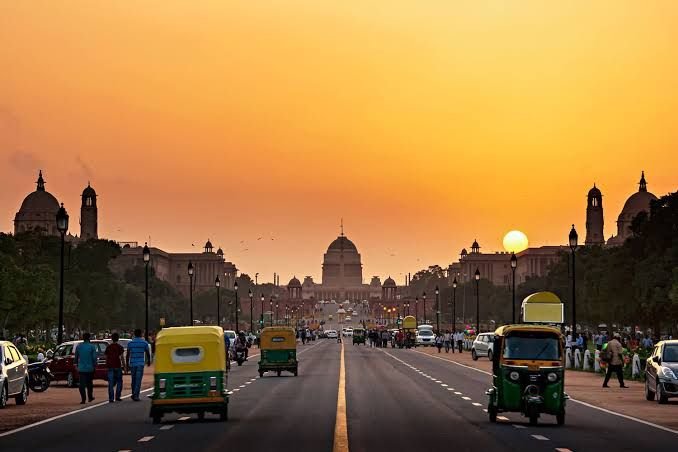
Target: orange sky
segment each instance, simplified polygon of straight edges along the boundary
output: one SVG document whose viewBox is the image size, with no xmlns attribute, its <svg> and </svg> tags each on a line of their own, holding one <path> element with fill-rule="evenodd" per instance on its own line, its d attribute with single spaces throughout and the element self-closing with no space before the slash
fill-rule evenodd
<svg viewBox="0 0 678 452">
<path fill-rule="evenodd" d="M 406 273 L 430 264 L 447 264 L 476 237 L 485 250 L 500 250 L 503 233 L 515 228 L 526 232 L 532 245 L 564 243 L 573 221 L 584 236 L 585 194 L 595 181 L 604 193 L 607 237 L 615 231 L 615 218 L 645 169 L 650 190 L 658 195 L 676 190 L 678 167 L 678 2 L 590 1 L 375 1 L 344 2 L 292 1 L 201 1 L 87 2 L 0 2 L 0 230 L 11 231 L 13 217 L 26 193 L 33 190 L 38 168 L 44 171 L 48 190 L 65 203 L 76 227 L 80 193 L 89 179 L 100 195 L 100 235 L 118 240 L 139 240 L 152 235 L 152 245 L 181 252 L 212 238 L 243 271 L 271 281 L 273 274 L 319 277 L 323 251 L 338 233 L 340 217 L 362 254 L 366 275 L 394 276 L 401 284 Z"/>
</svg>

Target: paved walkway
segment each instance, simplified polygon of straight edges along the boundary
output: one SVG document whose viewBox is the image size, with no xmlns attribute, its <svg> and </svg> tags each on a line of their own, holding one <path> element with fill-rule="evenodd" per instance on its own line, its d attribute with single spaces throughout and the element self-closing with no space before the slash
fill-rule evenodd
<svg viewBox="0 0 678 452">
<path fill-rule="evenodd" d="M 571 398 L 602 408 L 678 430 L 678 399 L 670 399 L 669 404 L 663 405 L 645 400 L 644 393 L 644 383 L 637 381 L 626 381 L 627 389 L 619 388 L 616 376 L 611 379 L 609 388 L 602 388 L 602 374 L 596 374 L 588 372 L 568 370 L 566 374 L 566 391 Z M 481 358 L 477 361 L 472 360 L 470 352 L 458 353 L 445 353 L 444 348 L 440 355 L 435 347 L 418 347 L 416 351 L 434 356 L 487 372 L 491 372 L 491 362 L 486 358 Z"/>
</svg>

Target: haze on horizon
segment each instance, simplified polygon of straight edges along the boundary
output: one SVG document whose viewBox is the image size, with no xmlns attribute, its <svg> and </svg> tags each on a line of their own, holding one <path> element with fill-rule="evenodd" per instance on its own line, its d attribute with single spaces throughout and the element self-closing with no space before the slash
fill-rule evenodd
<svg viewBox="0 0 678 452">
<path fill-rule="evenodd" d="M 42 169 L 50 192 L 65 204 L 71 216 L 71 230 L 77 231 L 80 193 L 89 180 L 99 193 L 99 236 L 121 241 L 145 241 L 150 235 L 154 246 L 177 252 L 200 248 L 209 237 L 244 272 L 268 282 L 276 271 L 284 284 L 291 275 L 319 277 L 323 253 L 339 232 L 340 217 L 363 257 L 365 275 L 393 276 L 401 284 L 405 274 L 433 264 L 447 265 L 477 237 L 484 251 L 502 250 L 502 236 L 514 228 L 526 233 L 532 246 L 565 243 L 572 222 L 584 237 L 585 196 L 594 181 L 604 194 L 606 238 L 616 232 L 615 219 L 645 169 L 650 191 L 658 196 L 676 190 L 678 167 L 678 28 L 678 2 L 667 1 L 644 4 L 628 1 L 571 2 L 375 1 L 328 4 L 312 1 L 216 1 L 191 2 L 155 0 L 138 4 L 79 1 L 59 3 L 2 2 L 0 9 L 0 231 L 11 231 L 14 215 Z"/>
</svg>

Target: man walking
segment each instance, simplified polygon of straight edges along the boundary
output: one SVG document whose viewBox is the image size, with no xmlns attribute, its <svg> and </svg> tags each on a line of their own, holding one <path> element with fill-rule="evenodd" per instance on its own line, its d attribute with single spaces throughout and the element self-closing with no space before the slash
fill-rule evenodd
<svg viewBox="0 0 678 452">
<path fill-rule="evenodd" d="M 627 388 L 623 379 L 623 349 L 619 340 L 621 336 L 617 333 L 615 333 L 612 340 L 608 341 L 606 351 L 608 355 L 609 362 L 603 386 L 605 388 L 609 387 L 608 383 L 613 371 L 616 373 L 621 388 Z"/>
<path fill-rule="evenodd" d="M 140 401 L 140 394 L 145 362 L 149 367 L 151 363 L 149 345 L 142 337 L 142 333 L 140 329 L 135 329 L 134 334 L 134 338 L 129 343 L 127 347 L 126 363 L 131 372 L 132 396 L 132 401 Z"/>
<path fill-rule="evenodd" d="M 121 401 L 122 383 L 122 373 L 124 349 L 118 342 L 119 338 L 119 334 L 116 332 L 111 335 L 112 343 L 105 349 L 106 363 L 108 370 L 108 391 L 109 403 L 113 403 L 115 401 Z M 115 396 L 114 393 L 114 387 L 115 389 Z"/>
<path fill-rule="evenodd" d="M 448 331 L 447 329 L 444 335 L 444 345 L 446 353 L 449 353 L 450 348 L 450 344 L 452 339 L 449 329 Z M 453 352 L 454 354 L 454 350 L 453 348 Z"/>
<path fill-rule="evenodd" d="M 81 404 L 85 404 L 87 395 L 89 402 L 94 401 L 93 390 L 93 378 L 97 360 L 97 356 L 96 347 L 90 341 L 91 336 L 90 333 L 83 333 L 83 342 L 76 347 L 75 356 L 75 364 L 77 367 L 79 375 L 79 390 L 81 398 Z"/>
</svg>

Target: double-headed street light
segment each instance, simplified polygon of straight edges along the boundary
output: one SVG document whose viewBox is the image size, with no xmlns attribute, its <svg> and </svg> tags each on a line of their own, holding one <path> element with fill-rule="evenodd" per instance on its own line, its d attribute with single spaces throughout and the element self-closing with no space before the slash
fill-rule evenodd
<svg viewBox="0 0 678 452">
<path fill-rule="evenodd" d="M 458 283 L 456 277 L 455 277 L 452 284 L 453 290 L 452 292 L 453 296 L 453 307 L 452 311 L 453 315 L 453 332 L 456 332 L 456 291 Z"/>
<path fill-rule="evenodd" d="M 435 290 L 436 300 L 436 323 L 437 333 L 440 334 L 440 312 L 441 314 L 440 307 L 439 295 L 440 293 L 439 288 L 436 284 Z"/>
<path fill-rule="evenodd" d="M 404 304 L 404 309 L 406 313 L 406 316 L 409 316 L 409 311 L 410 303 L 406 301 Z"/>
<path fill-rule="evenodd" d="M 238 285 L 237 280 L 235 283 L 234 281 L 235 301 L 235 328 L 236 334 L 239 330 L 239 321 L 238 317 L 239 305 L 239 300 Z"/>
<path fill-rule="evenodd" d="M 263 293 L 261 293 L 260 297 L 261 305 L 260 324 L 260 328 L 263 329 L 264 327 L 264 304 L 265 298 Z"/>
<path fill-rule="evenodd" d="M 278 307 L 279 309 L 279 304 L 276 300 L 275 307 L 275 322 L 277 326 L 279 323 L 279 312 Z"/>
<path fill-rule="evenodd" d="M 575 252 L 577 248 L 578 244 L 578 235 L 573 224 L 571 230 L 569 234 L 569 245 L 572 252 L 572 328 L 571 332 L 572 338 L 574 341 L 576 337 L 576 287 L 575 262 Z"/>
<path fill-rule="evenodd" d="M 427 324 L 426 313 L 426 300 L 427 296 L 425 290 L 423 293 L 423 310 L 424 324 Z"/>
<path fill-rule="evenodd" d="M 415 318 L 417 326 L 419 325 L 418 310 L 418 297 L 415 297 Z"/>
<path fill-rule="evenodd" d="M 215 279 L 215 284 L 217 296 L 216 310 L 217 314 L 217 323 L 216 321 L 217 326 L 220 326 L 220 279 L 218 275 L 217 275 Z"/>
<path fill-rule="evenodd" d="M 194 266 L 190 260 L 187 267 L 189 278 L 189 326 L 193 326 L 193 288 Z"/>
<path fill-rule="evenodd" d="M 149 298 L 148 290 L 149 273 L 150 251 L 146 242 L 142 250 L 143 261 L 145 266 L 145 338 L 147 342 L 149 339 Z"/>
<path fill-rule="evenodd" d="M 269 302 L 270 306 L 270 326 L 273 326 L 273 298 L 271 297 Z"/>
<path fill-rule="evenodd" d="M 56 218 L 57 228 L 61 235 L 60 269 L 60 290 L 59 301 L 58 324 L 58 335 L 57 340 L 60 345 L 63 341 L 63 330 L 64 320 L 63 316 L 64 306 L 64 265 L 65 235 L 68 229 L 69 217 L 62 203 L 56 214 Z"/>
<path fill-rule="evenodd" d="M 512 324 L 516 324 L 516 287 L 515 276 L 517 265 L 517 258 L 515 254 L 516 253 L 512 253 L 510 261 L 512 272 Z"/>
<path fill-rule="evenodd" d="M 477 268 L 474 277 L 475 275 L 476 289 L 476 318 L 477 322 L 476 327 L 476 335 L 480 333 L 480 328 L 479 323 L 480 325 L 479 312 L 479 288 L 480 272 L 478 268 Z"/>
<path fill-rule="evenodd" d="M 248 289 L 248 294 L 250 302 L 250 331 L 252 334 L 254 330 L 253 327 L 253 294 L 251 289 Z"/>
</svg>

